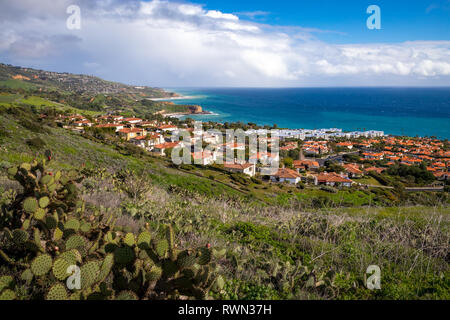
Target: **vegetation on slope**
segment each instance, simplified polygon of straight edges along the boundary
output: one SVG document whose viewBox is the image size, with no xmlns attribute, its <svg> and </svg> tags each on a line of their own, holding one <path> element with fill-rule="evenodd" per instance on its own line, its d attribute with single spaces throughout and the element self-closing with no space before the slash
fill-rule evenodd
<svg viewBox="0 0 450 320">
<path fill-rule="evenodd" d="M 422 194 L 432 203 L 427 206 L 386 206 L 374 200 L 374 195 L 343 191 L 336 194 L 325 190 L 299 190 L 284 186 L 277 191 L 284 191 L 279 202 L 256 201 L 252 193 L 241 193 L 221 182 L 169 167 L 165 161 L 142 154 L 134 154 L 124 145 L 110 145 L 90 136 L 84 136 L 54 126 L 49 119 L 42 119 L 29 108 L 16 107 L 2 110 L 0 114 L 0 164 L 4 169 L 0 179 L 1 196 L 0 203 L 6 206 L 16 203 L 24 191 L 23 186 L 7 178 L 6 170 L 22 163 L 42 158 L 45 148 L 53 151 L 51 162 L 47 166 L 49 172 L 79 170 L 83 179 L 75 182 L 80 199 L 85 203 L 81 221 L 97 212 L 114 216 L 116 220 L 114 227 L 117 232 L 138 234 L 148 224 L 149 230 L 161 230 L 162 226 L 169 224 L 174 226 L 176 237 L 175 241 L 182 248 L 204 247 L 207 243 L 214 249 L 226 248 L 224 256 L 217 261 L 224 283 L 223 289 L 211 291 L 211 296 L 220 299 L 449 299 L 449 209 L 445 192 L 441 196 Z M 12 290 L 18 299 L 43 298 L 46 293 L 45 285 L 35 293 L 29 293 L 33 286 L 17 276 L 22 269 L 14 269 L 2 259 L 0 269 L 0 275 L 16 273 L 16 283 Z M 379 265 L 382 273 L 381 290 L 370 291 L 365 286 L 366 270 L 369 265 Z M 329 199 L 319 205 L 309 206 L 300 205 L 306 199 Z M 28 264 L 34 257 L 25 255 L 20 263 Z M 343 201 L 349 207 L 342 207 Z"/>
</svg>

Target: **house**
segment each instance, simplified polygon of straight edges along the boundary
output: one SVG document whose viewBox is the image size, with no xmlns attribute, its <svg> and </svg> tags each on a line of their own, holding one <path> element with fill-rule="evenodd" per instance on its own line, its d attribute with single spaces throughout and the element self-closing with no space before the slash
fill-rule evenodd
<svg viewBox="0 0 450 320">
<path fill-rule="evenodd" d="M 241 163 L 231 163 L 229 162 L 224 164 L 224 169 L 228 171 L 238 173 L 242 173 L 248 175 L 252 177 L 255 176 L 256 172 L 256 166 L 255 164 L 247 163 L 239 164 Z"/>
<path fill-rule="evenodd" d="M 338 186 L 351 187 L 353 183 L 353 181 L 347 178 L 336 173 L 325 173 L 327 172 L 319 174 L 316 177 L 316 185 Z"/>
<path fill-rule="evenodd" d="M 377 173 L 380 174 L 386 170 L 385 168 L 371 167 L 367 168 L 365 168 L 364 171 L 365 172 L 367 173 L 372 171 Z"/>
<path fill-rule="evenodd" d="M 159 130 L 163 132 L 171 132 L 176 131 L 178 130 L 177 126 L 173 125 L 163 125 L 157 128 L 159 129 Z"/>
<path fill-rule="evenodd" d="M 440 171 L 436 172 L 433 172 L 433 174 L 437 180 L 441 180 L 441 181 L 445 180 L 449 180 L 449 173 L 447 172 Z"/>
<path fill-rule="evenodd" d="M 285 168 L 280 168 L 276 173 L 271 175 L 270 178 L 273 182 L 287 182 L 291 184 L 298 184 L 301 180 L 301 175 L 296 171 L 291 169 Z"/>
<path fill-rule="evenodd" d="M 361 178 L 364 174 L 362 170 L 360 170 L 359 166 L 356 164 L 351 163 L 349 164 L 344 164 L 343 166 L 346 171 L 351 178 Z"/>
<path fill-rule="evenodd" d="M 225 143 L 220 146 L 219 147 L 219 151 L 223 153 L 226 153 L 227 150 L 234 150 L 232 151 L 238 150 L 245 151 L 245 144 L 236 143 L 232 142 L 233 143 Z"/>
<path fill-rule="evenodd" d="M 382 153 L 377 153 L 365 152 L 367 153 L 363 153 L 363 157 L 364 155 L 365 159 L 372 160 L 383 160 L 384 156 L 384 154 Z"/>
<path fill-rule="evenodd" d="M 130 124 L 134 125 L 142 122 L 143 120 L 139 118 L 126 118 L 122 120 L 122 121 L 127 123 Z"/>
<path fill-rule="evenodd" d="M 353 149 L 353 144 L 350 142 L 339 142 L 341 143 L 337 143 L 336 146 L 339 147 L 346 148 L 350 150 Z"/>
<path fill-rule="evenodd" d="M 88 120 L 85 119 L 85 120 L 78 121 L 74 122 L 74 126 L 75 125 L 79 127 L 92 127 L 93 124 Z"/>
<path fill-rule="evenodd" d="M 157 133 L 148 133 L 146 137 L 147 137 L 148 145 L 148 147 L 153 147 L 156 145 L 163 144 L 164 142 L 164 138 L 161 134 Z"/>
<path fill-rule="evenodd" d="M 116 132 L 120 131 L 120 130 L 124 129 L 124 125 L 122 124 L 118 124 L 109 123 L 105 124 L 101 124 L 96 126 L 96 128 L 114 128 Z"/>
<path fill-rule="evenodd" d="M 157 122 L 155 121 L 142 121 L 137 124 L 138 127 L 145 128 L 156 128 L 157 124 Z"/>
<path fill-rule="evenodd" d="M 165 156 L 166 154 L 166 150 L 176 148 L 174 147 L 180 146 L 178 147 L 183 147 L 183 146 L 182 142 L 168 142 L 160 144 L 154 146 L 153 152 L 154 152 L 162 156 Z"/>
<path fill-rule="evenodd" d="M 112 115 L 108 117 L 114 122 L 118 122 L 123 121 L 124 117 L 119 115 Z"/>
<path fill-rule="evenodd" d="M 200 164 L 204 166 L 210 165 L 214 163 L 216 160 L 216 153 L 214 152 L 209 151 L 205 151 L 203 152 L 196 152 L 192 153 L 192 156 L 195 164 Z"/>
<path fill-rule="evenodd" d="M 279 163 L 280 158 L 278 153 L 258 152 L 257 153 L 250 155 L 250 157 L 249 162 L 254 163 L 256 163 L 255 164 L 259 162 L 265 165 L 270 165 L 274 164 Z"/>
<path fill-rule="evenodd" d="M 293 167 L 298 170 L 307 170 L 316 171 L 320 169 L 320 165 L 317 161 L 313 160 L 297 160 L 293 161 Z"/>
<path fill-rule="evenodd" d="M 206 143 L 211 144 L 215 144 L 219 142 L 222 137 L 218 135 L 212 134 L 205 132 L 203 135 L 203 141 Z M 196 136 L 195 132 L 194 135 L 195 136 Z"/>
<path fill-rule="evenodd" d="M 140 135 L 142 136 L 137 136 L 129 140 L 132 143 L 142 148 L 146 149 L 148 146 L 148 141 L 146 136 Z"/>
<path fill-rule="evenodd" d="M 118 131 L 120 136 L 123 138 L 125 138 L 126 141 L 128 141 L 138 136 L 146 136 L 147 132 L 143 129 L 135 128 L 125 128 Z"/>
</svg>

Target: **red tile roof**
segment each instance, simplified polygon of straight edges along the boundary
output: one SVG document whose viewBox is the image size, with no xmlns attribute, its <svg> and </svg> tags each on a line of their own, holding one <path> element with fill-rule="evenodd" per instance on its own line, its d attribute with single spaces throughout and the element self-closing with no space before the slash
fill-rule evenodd
<svg viewBox="0 0 450 320">
<path fill-rule="evenodd" d="M 293 179 L 300 178 L 301 176 L 299 173 L 291 169 L 285 168 L 281 168 L 273 175 L 280 178 L 289 179 Z"/>
</svg>

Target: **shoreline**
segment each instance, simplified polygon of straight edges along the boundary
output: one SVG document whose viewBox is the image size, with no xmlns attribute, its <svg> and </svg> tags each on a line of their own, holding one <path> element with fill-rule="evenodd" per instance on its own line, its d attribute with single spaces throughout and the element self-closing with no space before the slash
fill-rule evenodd
<svg viewBox="0 0 450 320">
<path fill-rule="evenodd" d="M 197 113 L 193 113 L 183 112 L 177 113 L 163 114 L 164 117 L 180 118 L 185 116 L 189 116 L 206 115 L 215 115 L 214 113 L 207 111 L 202 111 L 204 112 Z"/>
<path fill-rule="evenodd" d="M 198 97 L 194 96 L 180 96 L 178 97 L 157 98 L 148 98 L 148 100 L 155 101 L 165 101 L 182 100 L 188 100 L 195 99 Z"/>
</svg>

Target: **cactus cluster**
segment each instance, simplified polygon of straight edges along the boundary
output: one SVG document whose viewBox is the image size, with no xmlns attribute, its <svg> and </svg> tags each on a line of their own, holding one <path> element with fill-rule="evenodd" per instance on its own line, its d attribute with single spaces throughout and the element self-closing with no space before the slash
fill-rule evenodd
<svg viewBox="0 0 450 320">
<path fill-rule="evenodd" d="M 176 245 L 174 231 L 171 225 L 166 226 L 165 235 L 159 235 L 144 227 L 139 234 L 125 233 L 115 227 L 115 218 L 112 214 L 87 212 L 83 202 L 79 200 L 77 185 L 83 179 L 77 171 L 51 173 L 46 170 L 46 160 L 23 164 L 8 170 L 8 177 L 17 181 L 23 186 L 23 191 L 11 204 L 3 206 L 0 216 L 0 235 L 7 243 L 0 250 L 0 258 L 20 272 L 13 272 L 20 277 L 6 276 L 0 277 L 0 299 L 17 299 L 13 283 L 20 283 L 40 294 L 37 298 L 43 298 L 51 300 L 104 299 L 132 300 L 139 299 L 175 299 L 183 297 L 201 299 L 207 298 L 209 290 L 220 290 L 224 284 L 223 278 L 219 275 L 219 266 L 211 260 L 225 256 L 225 251 L 214 251 L 206 247 L 184 250 L 179 250 Z M 69 281 L 75 286 L 68 286 Z M 79 287 L 76 285 L 79 278 Z"/>
</svg>

